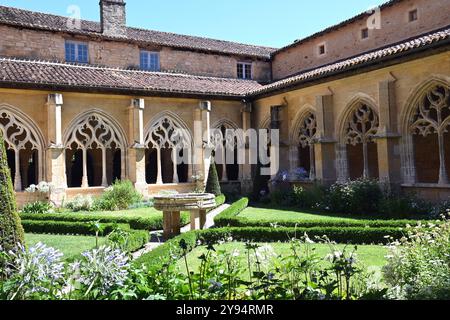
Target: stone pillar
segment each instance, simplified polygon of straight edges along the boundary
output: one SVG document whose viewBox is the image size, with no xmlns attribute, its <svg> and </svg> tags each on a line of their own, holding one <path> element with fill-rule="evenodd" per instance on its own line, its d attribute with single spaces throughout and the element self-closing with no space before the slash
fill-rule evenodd
<svg viewBox="0 0 450 320">
<path fill-rule="evenodd" d="M 314 151 L 315 169 L 315 175 L 317 180 L 324 184 L 333 184 L 336 180 L 336 174 L 337 164 L 335 161 L 336 157 L 335 148 L 336 140 L 333 138 L 335 129 L 334 125 L 333 102 L 333 97 L 331 93 L 322 95 L 316 97 L 316 103 L 317 135 L 317 140 L 313 147 Z"/>
<path fill-rule="evenodd" d="M 65 147 L 62 140 L 62 114 L 63 98 L 62 94 L 54 93 L 48 95 L 46 104 L 47 114 L 47 134 L 48 140 L 47 161 L 47 180 L 52 184 L 53 189 L 50 195 L 50 199 L 57 204 L 60 204 L 63 200 L 65 196 L 65 191 L 67 188 L 66 165 L 65 160 Z"/>
<path fill-rule="evenodd" d="M 397 184 L 401 181 L 400 173 L 401 165 L 399 148 L 399 140 L 400 136 L 397 131 L 397 110 L 395 100 L 395 79 L 391 76 L 389 79 L 381 81 L 379 84 L 379 129 L 375 138 L 377 143 L 378 156 L 379 176 L 380 181 L 389 185 Z"/>
<path fill-rule="evenodd" d="M 198 182 L 197 188 L 204 188 L 208 177 L 209 168 L 211 161 L 210 131 L 210 121 L 211 103 L 208 101 L 201 101 L 198 108 L 194 111 L 194 175 L 202 177 Z"/>
<path fill-rule="evenodd" d="M 135 183 L 135 187 L 144 197 L 148 196 L 148 187 L 146 181 L 146 172 L 145 153 L 146 147 L 144 144 L 144 124 L 143 115 L 145 107 L 145 99 L 132 99 L 130 106 L 128 109 L 129 123 L 129 136 L 132 143 L 128 153 L 130 170 L 130 180 Z"/>
<path fill-rule="evenodd" d="M 252 128 L 251 123 L 252 103 L 246 102 L 241 110 L 242 119 L 243 139 L 244 146 L 238 146 L 244 148 L 243 153 L 244 160 L 242 165 L 240 166 L 241 174 L 240 172 L 241 184 L 241 190 L 244 195 L 251 192 L 253 188 L 252 171 L 252 164 L 251 160 L 253 156 L 251 153 L 253 152 L 257 152 L 257 149 L 253 150 L 249 147 L 251 147 L 250 139 L 256 139 L 251 143 L 256 144 L 257 136 L 252 137 L 248 135 L 248 130 Z"/>
</svg>

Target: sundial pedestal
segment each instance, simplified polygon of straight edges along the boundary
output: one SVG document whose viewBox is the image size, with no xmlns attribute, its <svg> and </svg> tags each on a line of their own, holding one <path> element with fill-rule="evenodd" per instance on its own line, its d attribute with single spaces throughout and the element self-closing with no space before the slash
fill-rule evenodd
<svg viewBox="0 0 450 320">
<path fill-rule="evenodd" d="M 215 198 L 214 194 L 176 194 L 178 195 L 158 196 L 154 198 L 154 208 L 163 212 L 163 234 L 165 241 L 180 234 L 180 227 L 181 222 L 180 219 L 182 211 L 189 211 L 190 213 L 191 230 L 203 229 L 206 223 L 207 210 L 216 207 Z M 200 222 L 199 229 L 196 225 L 196 218 L 199 218 Z"/>
</svg>

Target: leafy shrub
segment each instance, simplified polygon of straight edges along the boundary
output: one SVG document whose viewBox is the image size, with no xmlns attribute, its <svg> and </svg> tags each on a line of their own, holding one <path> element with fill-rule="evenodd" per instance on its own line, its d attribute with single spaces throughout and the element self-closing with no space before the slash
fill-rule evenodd
<svg viewBox="0 0 450 320">
<path fill-rule="evenodd" d="M 354 181 L 350 181 L 343 184 L 336 184 L 331 187 L 328 193 L 328 200 L 329 209 L 334 212 L 338 212 L 354 214 L 369 215 L 379 213 L 379 205 L 383 197 L 383 193 L 377 181 L 375 180 L 363 179 L 359 179 Z"/>
<path fill-rule="evenodd" d="M 134 187 L 131 181 L 121 181 L 117 180 L 111 187 L 105 190 L 101 197 L 95 200 L 94 204 L 95 210 L 104 211 L 109 211 L 124 210 L 128 209 L 132 205 L 138 203 L 142 201 L 142 196 Z"/>
<path fill-rule="evenodd" d="M 205 192 L 208 193 L 215 194 L 213 195 L 218 196 L 222 194 L 222 193 L 218 177 L 217 169 L 215 164 L 213 160 L 210 165 L 209 171 Z"/>
<path fill-rule="evenodd" d="M 79 212 L 84 211 L 88 212 L 93 210 L 94 201 L 92 197 L 90 196 L 77 195 L 72 201 L 70 201 L 66 204 L 66 208 L 74 212 Z"/>
<path fill-rule="evenodd" d="M 53 209 L 52 203 L 41 201 L 31 203 L 27 204 L 23 207 L 22 212 L 26 214 L 41 214 L 52 213 Z"/>
<path fill-rule="evenodd" d="M 388 256 L 388 263 L 383 270 L 386 283 L 390 286 L 389 291 L 389 296 L 396 299 L 427 300 L 450 300 L 450 221 L 445 221 L 418 226 L 407 230 L 407 237 L 404 237 L 397 241 L 393 241 L 390 245 L 390 253 Z"/>
<path fill-rule="evenodd" d="M 291 190 L 292 205 L 303 208 L 314 208 L 322 206 L 327 193 L 325 187 L 315 183 L 312 187 L 306 188 L 299 186 L 294 186 L 292 192 Z"/>
<path fill-rule="evenodd" d="M 10 171 L 7 161 L 7 156 L 4 143 L 2 131 L 0 129 L 0 247 L 7 251 L 12 249 L 19 243 L 24 243 L 24 233 L 19 216 L 17 211 L 15 194 L 13 188 Z"/>
</svg>

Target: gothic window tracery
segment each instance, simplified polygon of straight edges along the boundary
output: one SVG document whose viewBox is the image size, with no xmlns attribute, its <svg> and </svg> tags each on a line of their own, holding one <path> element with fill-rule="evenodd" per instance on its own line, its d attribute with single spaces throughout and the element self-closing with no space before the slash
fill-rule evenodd
<svg viewBox="0 0 450 320">
<path fill-rule="evenodd" d="M 37 161 L 42 161 L 41 157 L 42 146 L 39 140 L 37 133 L 28 125 L 24 119 L 5 108 L 0 108 L 0 129 L 2 132 L 6 148 L 14 159 L 10 161 L 14 169 L 12 173 L 14 177 L 14 187 L 15 191 L 22 191 L 23 189 L 31 184 L 37 184 L 41 178 L 41 173 L 37 173 L 40 167 L 38 167 Z M 36 160 L 36 154 L 38 155 Z M 30 172 L 30 166 L 32 170 Z"/>
<path fill-rule="evenodd" d="M 315 115 L 311 112 L 308 112 L 304 117 L 302 121 L 301 120 L 301 125 L 299 130 L 298 139 L 299 145 L 302 150 L 300 150 L 300 155 L 301 157 L 304 150 L 309 150 L 309 179 L 314 181 L 315 177 L 315 167 L 314 144 L 317 133 L 317 123 Z"/>
<path fill-rule="evenodd" d="M 91 162 L 96 162 L 90 159 L 95 155 L 97 151 L 101 151 L 101 163 L 102 167 L 101 186 L 108 187 L 108 170 L 107 159 L 107 151 L 114 151 L 113 157 L 116 158 L 117 151 L 124 152 L 125 146 L 121 137 L 114 125 L 107 119 L 101 115 L 96 113 L 91 113 L 80 119 L 73 127 L 66 140 L 66 147 L 71 150 L 75 150 L 74 158 L 77 151 L 81 151 L 82 180 L 81 185 L 82 188 L 89 188 L 88 169 L 88 161 L 92 171 L 94 166 Z M 92 154 L 88 155 L 88 150 L 92 151 Z M 90 172 L 91 176 L 94 173 Z M 114 160 L 112 162 L 118 162 Z"/>
<path fill-rule="evenodd" d="M 163 116 L 153 123 L 147 132 L 145 139 L 145 146 L 150 149 L 156 151 L 156 180 L 156 184 L 164 184 L 163 169 L 163 165 L 165 168 L 169 159 L 172 161 L 172 175 L 170 178 L 170 183 L 178 183 L 183 179 L 186 183 L 189 179 L 189 173 L 181 180 L 180 177 L 179 171 L 186 171 L 184 170 L 180 170 L 181 167 L 185 168 L 186 165 L 189 165 L 191 149 L 191 140 L 186 130 L 182 128 L 180 124 L 169 116 Z"/>
<path fill-rule="evenodd" d="M 432 138 L 433 136 L 437 136 L 437 147 L 439 151 L 439 179 L 438 184 L 449 184 L 448 174 L 446 166 L 446 160 L 445 141 L 450 123 L 450 88 L 442 85 L 438 85 L 433 87 L 424 94 L 415 107 L 414 113 L 410 122 L 409 131 L 413 137 Z M 416 155 L 421 151 L 416 145 Z M 428 168 L 422 168 L 425 170 Z"/>
<path fill-rule="evenodd" d="M 374 138 L 378 132 L 379 126 L 379 117 L 375 110 L 370 106 L 363 102 L 358 102 L 350 113 L 346 120 L 342 139 L 343 144 L 338 147 L 337 166 L 338 164 L 338 181 L 343 182 L 352 176 L 349 171 L 354 165 L 355 173 L 359 167 L 361 152 L 359 148 L 362 148 L 362 178 L 371 178 L 370 162 L 377 168 L 378 163 L 376 150 L 371 150 L 376 146 Z M 372 170 L 375 176 L 378 170 Z M 359 170 L 358 176 L 361 174 Z"/>
</svg>

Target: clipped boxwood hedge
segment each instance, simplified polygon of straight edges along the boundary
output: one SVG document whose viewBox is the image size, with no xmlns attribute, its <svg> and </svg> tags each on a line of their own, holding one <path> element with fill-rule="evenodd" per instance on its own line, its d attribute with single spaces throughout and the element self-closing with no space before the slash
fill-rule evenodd
<svg viewBox="0 0 450 320">
<path fill-rule="evenodd" d="M 144 218 L 128 217 L 96 217 L 96 215 L 72 213 L 65 213 L 63 214 L 21 214 L 21 219 L 31 221 L 75 222 L 86 222 L 99 221 L 103 224 L 113 223 L 122 224 L 128 224 L 132 229 L 152 231 L 163 229 L 163 218 L 161 217 Z M 184 212 L 181 216 L 182 225 L 185 225 L 189 223 L 189 215 Z"/>
<path fill-rule="evenodd" d="M 366 227 L 373 228 L 404 228 L 408 225 L 416 225 L 420 222 L 417 220 L 375 220 L 363 219 L 354 221 L 331 219 L 304 220 L 292 221 L 278 221 L 274 222 L 265 220 L 251 220 L 245 217 L 239 215 L 242 211 L 246 209 L 248 205 L 248 198 L 243 198 L 235 203 L 216 217 L 214 220 L 217 227 L 223 227 L 266 228 L 273 227 L 274 224 L 281 227 L 292 228 L 362 228 Z"/>
<path fill-rule="evenodd" d="M 149 242 L 150 238 L 150 234 L 148 231 L 142 230 L 130 230 L 129 235 L 128 241 L 126 245 L 125 251 L 130 252 L 134 252 L 142 248 Z"/>
<path fill-rule="evenodd" d="M 226 201 L 226 196 L 223 194 L 216 196 L 215 201 L 216 201 L 216 205 L 217 207 L 223 205 Z"/>
<path fill-rule="evenodd" d="M 92 235 L 96 234 L 92 230 L 88 222 L 78 222 L 56 221 L 48 221 L 26 220 L 22 220 L 22 224 L 24 228 L 26 233 L 47 234 L 61 234 Z M 106 223 L 107 224 L 102 224 L 104 228 L 103 236 L 112 232 L 117 225 L 124 229 L 130 230 L 130 226 L 128 224 L 124 224 Z"/>
<path fill-rule="evenodd" d="M 242 198 L 234 203 L 214 218 L 214 222 L 217 227 L 229 226 L 228 222 L 229 220 L 234 218 L 245 209 L 248 207 L 249 199 L 247 198 Z"/>
<path fill-rule="evenodd" d="M 265 220 L 251 220 L 244 217 L 236 216 L 228 218 L 218 220 L 221 227 L 229 226 L 230 227 L 271 227 L 275 224 L 281 227 L 295 228 L 296 227 L 300 228 L 327 227 L 359 227 L 382 228 L 403 228 L 409 225 L 413 226 L 418 224 L 419 220 L 363 220 L 351 221 L 331 219 L 309 220 L 287 221 L 281 221 L 273 222 Z"/>
</svg>

